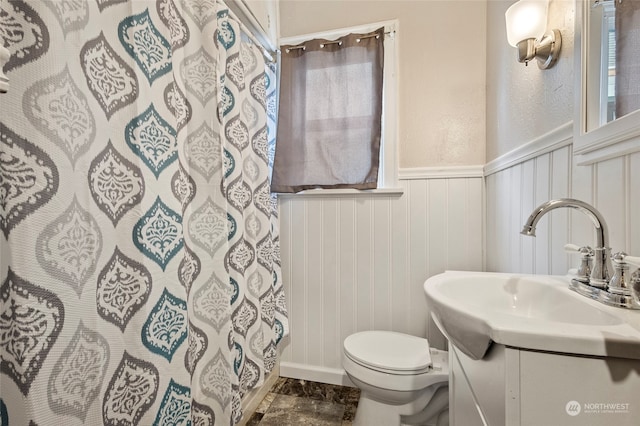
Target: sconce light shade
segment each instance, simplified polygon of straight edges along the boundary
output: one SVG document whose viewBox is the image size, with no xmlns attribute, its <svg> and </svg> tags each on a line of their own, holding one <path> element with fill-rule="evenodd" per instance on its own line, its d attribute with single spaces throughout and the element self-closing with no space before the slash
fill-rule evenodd
<svg viewBox="0 0 640 426">
<path fill-rule="evenodd" d="M 517 48 L 518 61 L 526 64 L 533 59 L 537 58 L 539 68 L 544 69 L 552 67 L 557 60 L 561 46 L 561 35 L 557 29 L 546 31 L 547 16 L 549 0 L 519 0 L 510 7 L 505 14 L 507 38 L 510 45 Z"/>
<path fill-rule="evenodd" d="M 508 41 L 511 46 L 517 47 L 518 43 L 524 40 L 532 38 L 539 39 L 545 33 L 547 21 L 548 0 L 520 0 L 514 4 L 506 11 L 505 15 Z"/>
</svg>

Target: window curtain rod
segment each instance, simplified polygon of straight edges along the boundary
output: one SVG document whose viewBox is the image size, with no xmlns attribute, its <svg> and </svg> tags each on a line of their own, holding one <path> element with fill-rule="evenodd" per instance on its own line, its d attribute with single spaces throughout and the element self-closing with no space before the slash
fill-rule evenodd
<svg viewBox="0 0 640 426">
<path fill-rule="evenodd" d="M 251 11 L 245 4 L 243 0 L 221 0 L 228 7 L 230 16 L 238 22 L 242 30 L 252 42 L 261 48 L 263 54 L 268 61 L 272 63 L 276 62 L 277 54 L 277 50 L 272 44 L 267 34 Z"/>
<path fill-rule="evenodd" d="M 286 53 L 288 53 L 292 50 L 301 49 L 306 51 L 305 42 L 298 45 L 286 48 Z M 361 39 L 373 38 L 371 37 L 379 38 L 379 34 L 371 33 L 372 34 L 363 35 L 355 40 L 359 43 Z M 342 45 L 342 41 L 335 40 L 333 41 L 328 41 L 320 45 L 322 48 L 326 45 L 333 44 L 337 44 Z M 395 34 L 395 30 L 391 31 L 384 32 L 385 37 L 386 36 Z"/>
</svg>

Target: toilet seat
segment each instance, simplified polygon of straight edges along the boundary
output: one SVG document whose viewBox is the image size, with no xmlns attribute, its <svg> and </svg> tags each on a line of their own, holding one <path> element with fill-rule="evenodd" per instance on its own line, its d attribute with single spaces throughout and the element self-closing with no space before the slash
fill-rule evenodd
<svg viewBox="0 0 640 426">
<path fill-rule="evenodd" d="M 432 362 L 429 344 L 426 339 L 401 333 L 386 331 L 365 331 L 349 335 L 344 342 L 344 354 L 354 362 L 373 370 L 385 373 L 399 375 L 412 375 L 424 373 L 430 370 Z"/>
</svg>

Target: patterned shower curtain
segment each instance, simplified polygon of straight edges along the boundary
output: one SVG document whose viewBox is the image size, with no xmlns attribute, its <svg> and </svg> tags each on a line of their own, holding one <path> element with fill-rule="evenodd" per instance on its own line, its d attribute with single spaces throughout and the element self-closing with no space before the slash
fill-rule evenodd
<svg viewBox="0 0 640 426">
<path fill-rule="evenodd" d="M 158 424 L 228 425 L 240 421 L 242 395 L 261 384 L 277 361 L 277 344 L 289 330 L 281 278 L 276 200 L 270 194 L 269 176 L 274 144 L 275 71 L 220 0 L 0 0 L 0 41 L 13 54 L 5 69 L 11 84 L 9 93 L 0 96 L 0 383 L 0 425 L 99 424 L 111 425 Z"/>
</svg>

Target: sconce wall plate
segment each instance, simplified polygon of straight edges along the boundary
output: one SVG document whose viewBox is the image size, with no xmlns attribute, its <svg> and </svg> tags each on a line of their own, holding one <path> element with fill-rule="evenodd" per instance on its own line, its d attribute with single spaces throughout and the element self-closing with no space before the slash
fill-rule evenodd
<svg viewBox="0 0 640 426">
<path fill-rule="evenodd" d="M 545 33 L 539 41 L 532 38 L 521 41 L 517 45 L 517 57 L 519 62 L 527 64 L 535 58 L 540 69 L 547 69 L 553 67 L 557 61 L 561 48 L 562 42 L 562 38 L 559 30 L 553 29 Z"/>
</svg>

